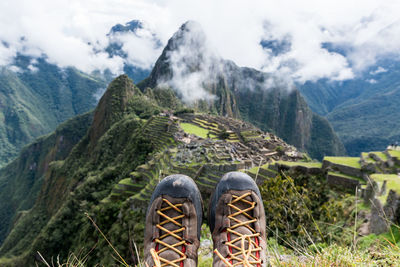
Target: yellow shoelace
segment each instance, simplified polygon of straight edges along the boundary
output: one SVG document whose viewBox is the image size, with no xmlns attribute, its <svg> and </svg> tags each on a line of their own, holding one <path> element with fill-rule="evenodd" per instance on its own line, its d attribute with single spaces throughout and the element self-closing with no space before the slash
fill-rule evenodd
<svg viewBox="0 0 400 267">
<path fill-rule="evenodd" d="M 229 215 L 228 214 L 228 218 L 237 224 L 227 228 L 227 232 L 234 235 L 238 236 L 238 237 L 225 243 L 229 248 L 228 258 L 223 257 L 216 248 L 214 251 L 218 256 L 226 265 L 230 267 L 235 266 L 243 266 L 248 267 L 261 265 L 261 260 L 259 254 L 261 248 L 255 240 L 259 240 L 260 233 L 257 233 L 250 225 L 258 220 L 247 213 L 255 208 L 256 202 L 246 200 L 245 198 L 252 194 L 249 192 L 240 196 L 233 195 L 233 200 L 227 205 L 235 212 Z M 247 228 L 253 233 L 251 234 L 242 234 L 234 230 L 243 226 Z M 234 205 L 235 203 L 237 204 L 241 202 L 248 204 L 249 208 L 242 209 Z M 243 215 L 249 220 L 242 221 L 237 218 L 239 215 Z M 240 247 L 234 244 L 240 240 Z M 232 253 L 233 249 L 237 250 L 239 252 Z M 247 243 L 247 250 L 246 247 L 246 241 Z M 237 261 L 232 264 L 231 262 Z"/>
<path fill-rule="evenodd" d="M 157 214 L 165 219 L 155 226 L 166 233 L 155 239 L 155 242 L 159 245 L 165 246 L 163 248 L 157 251 L 152 248 L 150 252 L 153 258 L 156 267 L 172 266 L 176 267 L 180 267 L 179 263 L 183 261 L 187 258 L 184 252 L 183 252 L 176 247 L 185 245 L 186 242 L 181 236 L 177 235 L 185 230 L 182 224 L 182 220 L 185 216 L 181 210 L 182 204 L 173 204 L 168 200 L 163 198 L 163 202 L 164 202 L 169 206 L 157 210 Z M 181 256 L 176 259 L 171 261 L 160 256 L 161 253 L 169 249 L 175 252 Z M 175 244 L 169 244 L 161 240 L 169 236 L 172 236 L 178 240 Z M 172 209 L 176 210 L 180 215 L 172 218 L 164 213 Z M 174 223 L 178 228 L 172 231 L 165 228 L 166 227 L 162 226 L 168 223 Z"/>
</svg>

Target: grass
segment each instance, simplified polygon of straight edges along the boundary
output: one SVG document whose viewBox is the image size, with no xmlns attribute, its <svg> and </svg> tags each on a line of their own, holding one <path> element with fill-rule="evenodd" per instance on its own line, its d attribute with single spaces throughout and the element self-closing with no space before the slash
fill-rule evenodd
<svg viewBox="0 0 400 267">
<path fill-rule="evenodd" d="M 367 183 L 361 178 L 353 176 L 346 175 L 341 173 L 335 172 L 328 172 L 328 174 L 337 176 L 349 179 L 357 180 L 361 182 L 363 184 Z"/>
<path fill-rule="evenodd" d="M 124 179 L 120 181 L 119 180 L 119 184 L 128 185 L 136 185 L 132 183 L 134 182 L 132 182 L 131 178 L 126 178 Z"/>
<path fill-rule="evenodd" d="M 361 155 L 362 158 L 368 162 L 373 163 L 375 163 L 375 160 L 373 158 L 369 157 L 369 153 L 365 152 L 362 152 Z"/>
<path fill-rule="evenodd" d="M 387 182 L 387 187 L 386 194 L 379 197 L 382 203 L 385 203 L 389 190 L 393 190 L 397 193 L 399 194 L 400 192 L 400 179 L 398 175 L 394 174 L 373 174 L 370 176 L 372 180 L 376 181 L 379 184 L 380 188 L 382 184 L 385 179 Z"/>
<path fill-rule="evenodd" d="M 291 166 L 301 166 L 309 168 L 322 168 L 322 163 L 318 162 L 297 162 L 281 161 L 277 161 L 275 162 L 282 165 Z"/>
<path fill-rule="evenodd" d="M 319 252 L 301 258 L 296 256 L 291 258 L 289 261 L 285 262 L 271 263 L 271 266 L 303 266 L 307 267 L 322 266 L 341 266 L 345 267 L 349 266 L 398 266 L 400 262 L 399 252 L 395 249 L 387 247 L 382 249 L 384 251 L 380 253 L 372 253 L 365 250 L 363 251 L 355 251 L 350 247 L 343 247 L 332 245 L 317 251 Z"/>
<path fill-rule="evenodd" d="M 370 153 L 375 155 L 379 157 L 382 161 L 387 161 L 388 159 L 387 155 L 382 152 L 370 152 Z"/>
<path fill-rule="evenodd" d="M 180 123 L 180 127 L 184 130 L 183 131 L 189 134 L 193 134 L 197 136 L 205 139 L 208 138 L 207 135 L 208 133 L 211 139 L 212 138 L 216 137 L 215 135 L 211 134 L 209 134 L 209 130 L 205 129 L 193 124 L 189 123 Z"/>
<path fill-rule="evenodd" d="M 250 169 L 247 171 L 253 174 L 257 174 L 259 167 L 254 167 Z"/>
<path fill-rule="evenodd" d="M 207 122 L 207 121 L 196 118 L 193 121 L 197 123 L 206 128 L 207 128 L 207 127 L 216 131 L 219 131 L 218 124 L 214 123 Z"/>
<path fill-rule="evenodd" d="M 396 157 L 396 158 L 400 159 L 400 151 L 396 150 L 388 150 L 388 152 L 392 157 Z"/>
<path fill-rule="evenodd" d="M 324 160 L 331 162 L 335 164 L 348 166 L 353 167 L 359 169 L 361 168 L 360 162 L 360 157 L 324 157 Z"/>
</svg>

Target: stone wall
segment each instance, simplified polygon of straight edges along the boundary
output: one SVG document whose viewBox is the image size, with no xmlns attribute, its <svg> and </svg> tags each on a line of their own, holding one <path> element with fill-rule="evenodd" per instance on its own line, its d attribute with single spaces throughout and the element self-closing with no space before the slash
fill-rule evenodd
<svg viewBox="0 0 400 267">
<path fill-rule="evenodd" d="M 343 188 L 348 191 L 353 193 L 357 190 L 356 189 L 361 187 L 361 185 L 359 181 L 354 179 L 348 178 L 341 176 L 328 173 L 327 176 L 327 181 L 330 186 L 334 186 Z"/>
<path fill-rule="evenodd" d="M 323 160 L 322 169 L 326 170 L 327 169 L 331 169 L 342 173 L 350 176 L 354 176 L 356 177 L 363 178 L 363 174 L 361 170 L 362 169 L 352 167 L 350 166 L 333 163 L 329 161 Z"/>
</svg>

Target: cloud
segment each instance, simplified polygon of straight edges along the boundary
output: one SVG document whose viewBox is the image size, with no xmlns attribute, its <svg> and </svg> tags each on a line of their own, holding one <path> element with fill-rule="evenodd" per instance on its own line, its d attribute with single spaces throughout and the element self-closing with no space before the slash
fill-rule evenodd
<svg viewBox="0 0 400 267">
<path fill-rule="evenodd" d="M 232 60 L 239 65 L 282 74 L 297 82 L 327 78 L 333 80 L 342 80 L 351 79 L 383 57 L 398 58 L 400 47 L 400 23 L 398 19 L 400 4 L 395 0 L 355 0 L 351 1 L 339 0 L 328 0 L 324 1 L 306 0 L 302 1 L 288 0 L 275 1 L 267 0 L 242 1 L 238 0 L 193 0 L 189 1 L 173 0 L 137 0 L 133 1 L 113 0 L 44 0 L 38 1 L 6 0 L 0 2 L 0 39 L 9 46 L 0 45 L 0 65 L 7 65 L 17 52 L 37 57 L 46 54 L 48 61 L 61 66 L 74 66 L 84 71 L 111 69 L 115 73 L 121 73 L 124 61 L 142 68 L 150 68 L 161 51 L 148 36 L 121 35 L 122 50 L 128 55 L 126 59 L 116 56 L 111 58 L 103 51 L 110 44 L 106 34 L 113 25 L 136 19 L 146 21 L 151 29 L 164 45 L 182 23 L 188 20 L 196 20 L 202 25 L 213 51 L 224 58 Z M 278 43 L 286 42 L 288 46 L 280 53 L 260 45 L 261 40 L 269 40 Z M 328 43 L 345 48 L 346 54 L 326 50 L 323 43 Z"/>
<path fill-rule="evenodd" d="M 173 36 L 173 45 L 176 49 L 167 51 L 167 59 L 172 71 L 172 78 L 162 81 L 158 81 L 158 86 L 162 87 L 167 86 L 176 89 L 185 103 L 192 103 L 201 100 L 211 101 L 216 97 L 204 89 L 206 82 L 211 83 L 216 80 L 220 67 L 218 58 L 209 47 L 208 40 L 199 24 L 190 20 L 177 32 Z"/>
<path fill-rule="evenodd" d="M 122 52 L 126 54 L 124 61 L 127 64 L 133 65 L 140 68 L 145 69 L 150 69 L 153 65 L 161 53 L 162 47 L 151 29 L 146 25 L 144 25 L 143 28 L 136 29 L 134 33 L 130 31 L 126 32 L 117 32 L 110 35 L 110 43 L 118 44 L 121 48 Z"/>
<path fill-rule="evenodd" d="M 388 70 L 380 66 L 375 70 L 371 71 L 370 70 L 369 74 L 374 75 L 381 73 L 387 72 Z"/>
</svg>

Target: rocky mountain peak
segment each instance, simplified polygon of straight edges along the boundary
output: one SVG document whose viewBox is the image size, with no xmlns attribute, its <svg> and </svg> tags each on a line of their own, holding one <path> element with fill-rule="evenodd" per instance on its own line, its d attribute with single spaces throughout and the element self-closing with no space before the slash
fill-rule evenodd
<svg viewBox="0 0 400 267">
<path fill-rule="evenodd" d="M 89 131 L 89 134 L 91 142 L 96 141 L 100 137 L 109 129 L 112 124 L 121 119 L 127 107 L 128 103 L 128 99 L 135 94 L 142 94 L 134 85 L 131 79 L 126 75 L 121 75 L 112 81 L 109 85 L 106 91 L 100 100 L 98 105 L 94 112 L 94 116 L 92 125 Z"/>
<path fill-rule="evenodd" d="M 143 29 L 144 27 L 144 25 L 142 21 L 137 20 L 133 20 L 128 22 L 124 25 L 120 24 L 117 24 L 113 26 L 108 34 L 108 35 L 112 35 L 116 33 L 129 32 L 135 32 L 139 29 Z"/>
<path fill-rule="evenodd" d="M 148 78 L 142 83 L 144 87 L 140 88 L 151 87 L 153 88 L 160 84 L 168 84 L 174 77 L 178 76 L 183 78 L 189 76 L 194 73 L 205 72 L 209 70 L 216 58 L 209 50 L 206 36 L 200 24 L 194 21 L 186 21 L 179 29 L 169 40 L 162 53 L 156 62 L 154 67 Z"/>
</svg>

